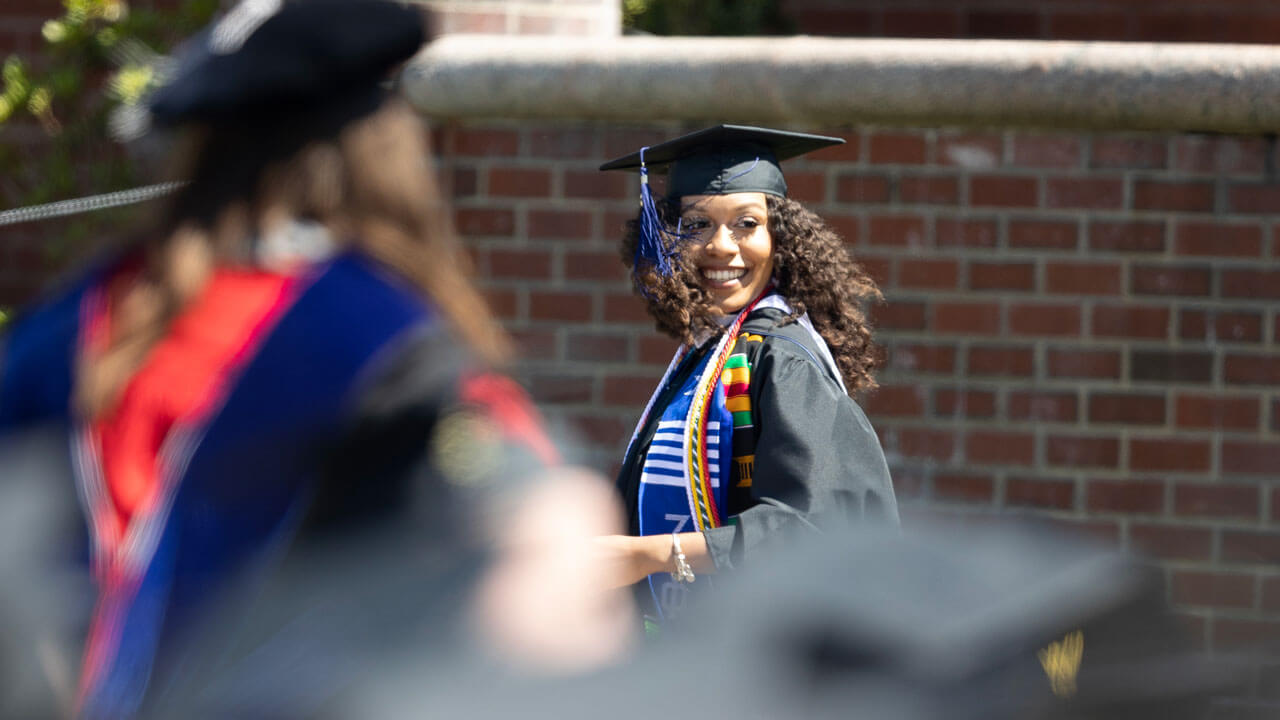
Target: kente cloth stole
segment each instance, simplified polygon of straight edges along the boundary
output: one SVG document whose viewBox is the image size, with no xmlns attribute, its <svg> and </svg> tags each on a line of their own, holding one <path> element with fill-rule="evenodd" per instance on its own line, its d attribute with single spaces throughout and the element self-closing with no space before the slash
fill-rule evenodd
<svg viewBox="0 0 1280 720">
<path fill-rule="evenodd" d="M 752 456 L 730 457 L 743 437 L 753 447 L 751 432 L 741 433 L 735 439 L 735 430 L 752 430 L 749 395 L 750 369 L 745 353 L 735 353 L 740 327 L 756 303 L 744 308 L 665 408 L 653 408 L 654 402 L 692 348 L 682 346 L 676 353 L 632 437 L 632 445 L 653 411 L 662 412 L 653 439 L 643 456 L 638 503 L 640 535 L 700 531 L 721 526 L 726 520 L 727 488 L 734 464 L 748 469 L 744 477 L 749 484 Z M 667 572 L 650 576 L 650 585 L 662 618 L 677 615 L 684 602 L 686 587 L 671 580 Z"/>
</svg>

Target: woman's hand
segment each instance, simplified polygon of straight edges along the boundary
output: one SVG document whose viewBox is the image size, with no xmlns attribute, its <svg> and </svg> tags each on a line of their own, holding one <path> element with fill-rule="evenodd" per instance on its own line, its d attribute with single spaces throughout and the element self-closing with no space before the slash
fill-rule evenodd
<svg viewBox="0 0 1280 720">
<path fill-rule="evenodd" d="M 598 561 L 596 564 L 607 587 L 620 587 L 638 582 L 651 574 L 674 571 L 675 566 L 672 550 L 672 541 L 669 533 L 640 537 L 617 535 L 598 536 L 592 539 L 592 550 Z M 687 560 L 696 572 L 705 573 L 713 570 L 713 565 L 708 555 L 704 536 L 700 532 L 680 533 L 681 546 Z"/>
</svg>

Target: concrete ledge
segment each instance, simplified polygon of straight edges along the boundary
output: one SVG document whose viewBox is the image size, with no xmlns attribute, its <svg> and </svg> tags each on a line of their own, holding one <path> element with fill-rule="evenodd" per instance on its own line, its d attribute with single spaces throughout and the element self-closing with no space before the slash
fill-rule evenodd
<svg viewBox="0 0 1280 720">
<path fill-rule="evenodd" d="M 1255 133 L 1280 130 L 1280 46 L 1117 43 L 793 38 L 676 38 L 626 37 L 611 40 L 453 35 L 429 45 L 403 72 L 403 87 L 410 100 L 428 116 L 447 118 L 550 118 L 623 121 L 706 120 L 833 125 L 868 123 L 926 126 L 1007 126 Z"/>
</svg>

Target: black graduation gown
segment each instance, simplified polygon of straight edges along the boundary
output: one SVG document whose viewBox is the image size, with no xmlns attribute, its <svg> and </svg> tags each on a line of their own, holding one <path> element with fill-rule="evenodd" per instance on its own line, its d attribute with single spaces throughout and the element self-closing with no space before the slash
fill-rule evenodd
<svg viewBox="0 0 1280 720">
<path fill-rule="evenodd" d="M 861 408 L 846 394 L 821 361 L 820 353 L 807 331 L 797 323 L 787 321 L 787 314 L 773 307 L 754 310 L 740 329 L 742 334 L 759 336 L 759 340 L 740 336 L 737 349 L 746 350 L 752 370 L 749 390 L 756 440 L 753 478 L 750 488 L 738 488 L 738 470 L 734 469 L 726 516 L 736 516 L 736 521 L 704 532 L 711 557 L 720 572 L 747 562 L 757 550 L 792 534 L 863 522 L 897 525 L 897 508 L 888 467 L 877 437 Z M 664 386 L 620 471 L 617 486 L 624 499 L 631 535 L 639 532 L 638 496 L 643 460 L 663 411 L 674 393 L 699 365 L 697 361 L 715 344 L 713 339 L 693 353 Z"/>
</svg>

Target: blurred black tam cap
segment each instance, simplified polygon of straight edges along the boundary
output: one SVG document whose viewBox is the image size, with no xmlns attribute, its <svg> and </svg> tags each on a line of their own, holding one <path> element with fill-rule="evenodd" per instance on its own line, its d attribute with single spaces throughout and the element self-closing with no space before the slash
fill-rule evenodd
<svg viewBox="0 0 1280 720">
<path fill-rule="evenodd" d="M 759 192 L 784 197 L 788 189 L 778 162 L 845 141 L 839 138 L 766 128 L 723 124 L 685 135 L 607 162 L 599 170 L 640 169 L 643 165 L 656 172 L 670 171 L 667 196 L 675 198 L 691 195 L 718 195 L 742 192 Z"/>
<path fill-rule="evenodd" d="M 349 119 L 370 112 L 380 104 L 383 95 L 378 83 L 397 65 L 414 55 L 428 39 L 426 12 L 384 0 L 246 0 L 186 44 L 170 82 L 155 92 L 149 103 L 152 116 L 161 125 L 243 123 L 251 127 L 256 122 L 338 109 Z"/>
</svg>

